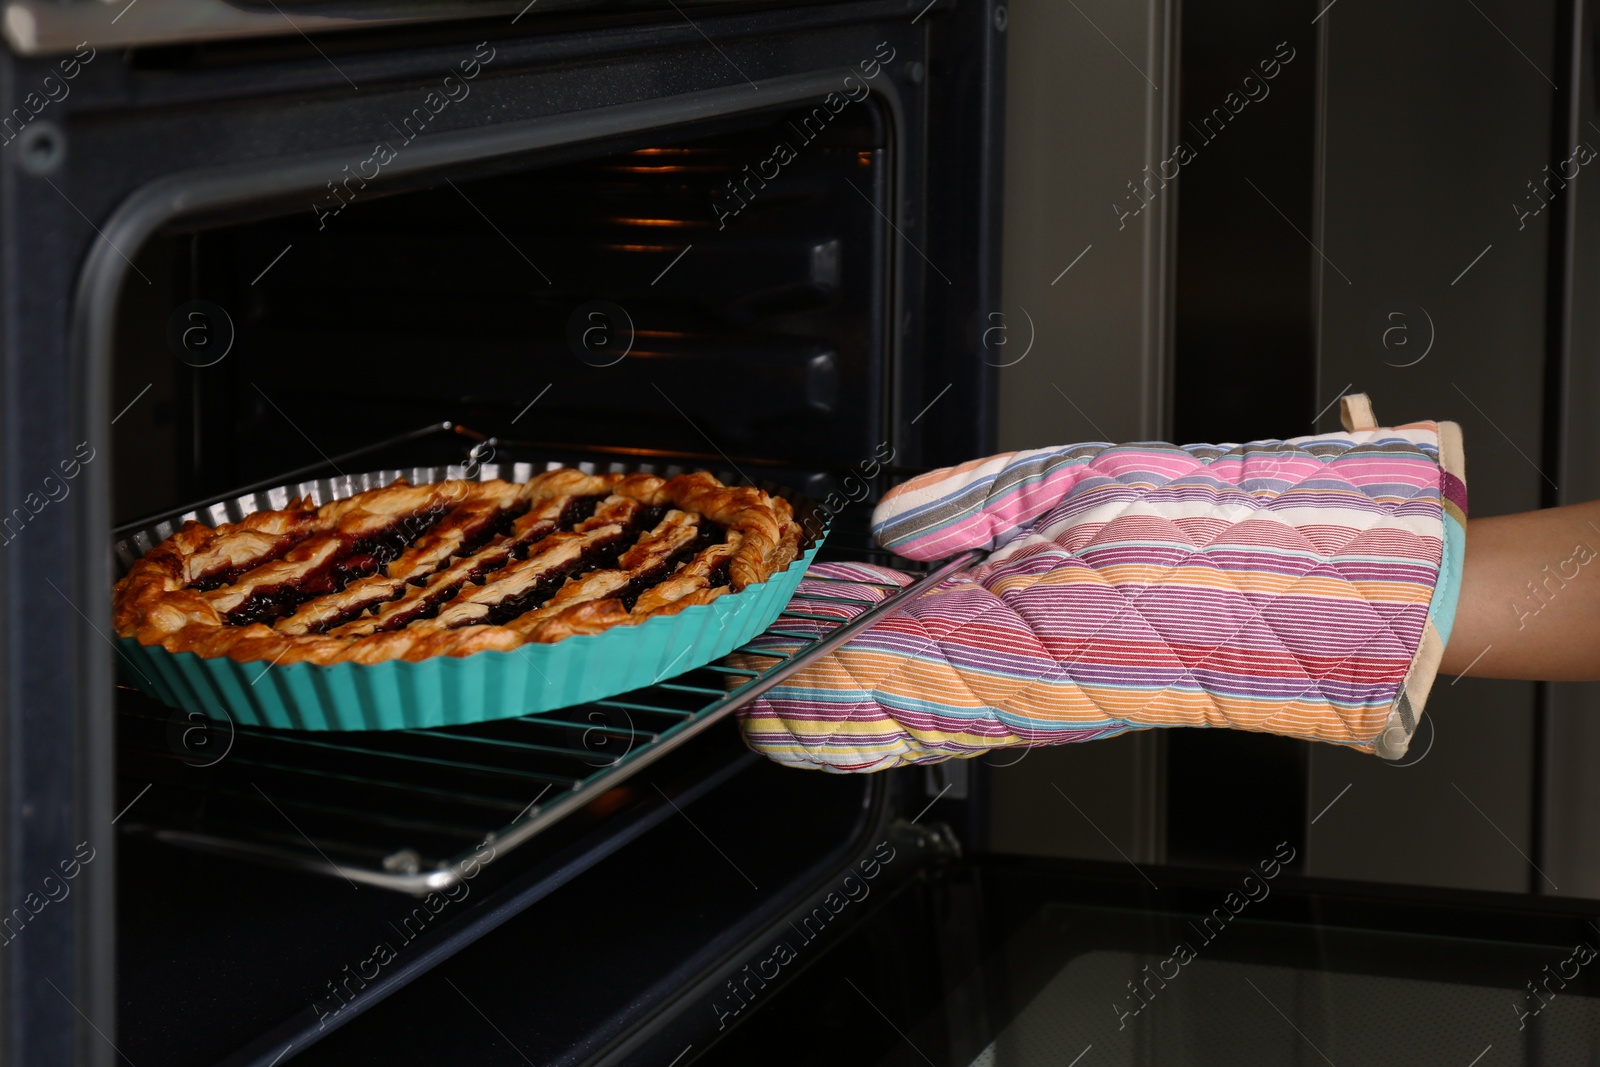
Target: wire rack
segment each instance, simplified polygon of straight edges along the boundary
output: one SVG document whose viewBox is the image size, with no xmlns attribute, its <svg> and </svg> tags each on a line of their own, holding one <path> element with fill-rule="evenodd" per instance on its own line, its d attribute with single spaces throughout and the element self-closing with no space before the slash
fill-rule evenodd
<svg viewBox="0 0 1600 1067">
<path fill-rule="evenodd" d="M 809 663 L 975 559 L 971 554 L 939 565 L 893 593 L 845 624 L 814 609 L 822 601 L 864 602 L 826 591 L 837 579 L 814 576 L 767 632 L 805 642 L 790 653 L 745 647 L 733 657 L 633 692 L 555 712 L 451 728 L 343 733 L 268 730 L 232 725 L 164 707 L 130 688 L 118 693 L 119 776 L 126 831 L 209 852 L 283 865 L 417 895 L 446 888 L 472 874 L 471 861 L 483 844 L 492 844 L 496 858 L 525 843 L 717 724 Z M 860 537 L 841 530 L 846 545 L 827 548 L 825 559 L 890 563 L 886 554 L 849 546 Z M 796 619 L 816 625 L 820 636 L 788 628 Z M 161 799 L 135 808 L 145 791 L 158 788 Z"/>
</svg>

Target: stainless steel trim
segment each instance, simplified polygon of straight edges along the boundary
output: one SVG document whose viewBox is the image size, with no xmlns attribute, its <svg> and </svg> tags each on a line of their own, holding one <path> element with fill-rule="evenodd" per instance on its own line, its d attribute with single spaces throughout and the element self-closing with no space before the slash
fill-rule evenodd
<svg viewBox="0 0 1600 1067">
<path fill-rule="evenodd" d="M 513 24 L 527 14 L 534 17 L 590 4 L 593 0 L 539 0 L 537 9 L 530 0 L 374 0 L 341 4 L 337 14 L 270 5 L 272 10 L 246 8 L 221 0 L 8 0 L 4 5 L 3 38 L 20 55 L 39 56 L 70 53 L 85 42 L 102 49 L 278 36 L 300 36 L 329 31 L 470 20 L 514 14 Z"/>
<path fill-rule="evenodd" d="M 344 29 L 425 23 L 519 12 L 527 0 L 476 0 L 470 6 L 448 0 L 426 0 L 404 5 L 389 3 L 373 5 L 370 15 L 358 16 L 246 9 L 216 0 L 71 0 L 8 0 L 4 7 L 3 32 L 6 43 L 21 56 L 41 56 L 70 53 L 85 42 L 101 49 L 283 35 L 291 36 Z"/>
</svg>

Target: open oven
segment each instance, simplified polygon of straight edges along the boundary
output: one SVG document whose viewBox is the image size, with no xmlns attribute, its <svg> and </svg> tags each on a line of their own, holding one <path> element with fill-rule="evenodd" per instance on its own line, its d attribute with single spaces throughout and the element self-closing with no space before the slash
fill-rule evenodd
<svg viewBox="0 0 1600 1067">
<path fill-rule="evenodd" d="M 1034 362 L 1001 356 L 1010 299 L 1000 289 L 1006 47 L 1098 91 L 1103 68 L 1020 36 L 1002 0 L 483 0 L 479 3 L 4 0 L 0 22 L 0 611 L 0 1064 L 273 1067 L 282 1064 L 969 1064 L 1471 1062 L 1553 1063 L 1600 1032 L 1594 977 L 1566 975 L 1597 918 L 1584 902 L 1309 878 L 1374 870 L 1329 860 L 1342 844 L 1365 858 L 1410 846 L 1318 825 L 1307 777 L 1344 767 L 1259 737 L 1136 738 L 1018 761 L 983 758 L 869 775 L 800 774 L 749 753 L 732 720 L 743 704 L 969 559 L 924 566 L 907 591 L 786 655 L 721 660 L 609 699 L 475 726 L 343 733 L 270 730 L 168 708 L 134 687 L 106 626 L 114 577 L 176 521 L 255 493 L 340 495 L 369 476 L 694 469 L 783 488 L 829 533 L 820 559 L 892 562 L 867 539 L 873 500 L 906 474 L 1011 446 L 997 415 L 1000 369 L 1071 406 L 1039 417 L 1050 440 L 1099 420 L 1132 436 L 1210 435 L 1234 384 L 1173 359 L 1173 333 L 1258 314 L 1261 292 L 1242 285 L 1232 312 L 1195 314 L 1242 245 L 1291 296 L 1311 287 L 1312 254 L 1286 235 L 1237 237 L 1231 194 L 1195 171 L 1176 227 L 1176 185 L 1127 226 L 1100 201 L 1162 143 L 1179 111 L 1177 4 L 1125 5 L 1104 29 L 1079 10 L 1058 14 L 1143 96 L 1096 97 L 1078 118 L 1096 143 L 1043 192 L 1078 211 L 1026 299 L 1085 372 L 1081 408 Z M 1286 31 L 1304 55 L 1260 109 L 1253 169 L 1311 234 L 1359 222 L 1322 188 L 1322 137 L 1331 16 L 1319 3 Z M 1295 431 L 1349 357 L 1314 333 L 1342 304 L 1269 300 L 1306 333 L 1268 337 L 1240 366 Z M 1249 48 L 1219 7 L 1185 8 L 1184 45 Z M 1092 846 L 1056 860 L 1016 844 L 1022 824 Z M 812 618 L 825 590 L 794 598 L 772 628 Z M 1535 999 L 1553 967 L 1565 980 L 1560 999 Z M 1213 817 L 1223 804 L 1257 804 L 1249 820 Z M 1185 66 L 1195 108 L 1207 66 Z M 1058 106 L 1041 91 L 1019 113 Z"/>
<path fill-rule="evenodd" d="M 186 29 L 152 0 L 149 11 L 41 10 L 6 55 L 5 191 L 6 487 L 28 502 L 6 516 L 4 557 L 5 623 L 5 898 L 1 1063 L 245 1064 L 356 1058 L 372 1032 L 429 1061 L 615 1062 L 708 1045 L 729 1020 L 708 1011 L 736 958 L 863 856 L 900 854 L 884 884 L 953 851 L 954 796 L 916 827 L 926 776 L 826 779 L 766 766 L 740 745 L 730 712 L 799 665 L 769 657 L 758 670 L 713 666 L 598 704 L 461 731 L 268 732 L 170 710 L 130 687 L 104 626 L 109 586 L 138 544 L 206 501 L 416 467 L 714 470 L 726 481 L 770 481 L 816 500 L 837 559 L 869 556 L 865 514 L 892 474 L 992 447 L 994 369 L 972 347 L 996 288 L 1003 6 L 992 2 L 669 5 L 572 4 L 405 12 L 349 5 L 340 31 L 307 38 L 292 28 L 327 12 L 231 9 L 244 29 Z M 372 1009 L 429 976 L 456 990 L 420 1035 Z M 481 986 L 439 968 L 474 947 L 511 970 Z M 20 488 L 43 464 L 56 473 L 37 496 Z"/>
</svg>

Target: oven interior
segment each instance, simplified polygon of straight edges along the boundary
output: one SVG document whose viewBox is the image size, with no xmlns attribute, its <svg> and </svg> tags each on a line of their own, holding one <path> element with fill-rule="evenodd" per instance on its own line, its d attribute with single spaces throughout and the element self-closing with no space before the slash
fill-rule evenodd
<svg viewBox="0 0 1600 1067">
<path fill-rule="evenodd" d="M 812 107 L 788 108 L 642 141 L 564 150 L 559 156 L 378 190 L 345 171 L 316 201 L 260 206 L 285 212 L 244 222 L 164 231 L 139 251 L 120 321 L 114 395 L 130 397 L 152 387 L 116 424 L 116 521 L 128 521 L 337 456 L 444 419 L 529 441 L 755 458 L 817 473 L 868 458 L 887 437 L 888 322 L 883 211 L 889 186 L 888 139 L 883 117 L 869 101 L 820 124 Z M 777 180 L 773 144 L 803 144 Z"/>
<path fill-rule="evenodd" d="M 711 469 L 726 481 L 758 480 L 826 499 L 890 438 L 890 252 L 884 238 L 892 159 L 883 115 L 868 104 L 817 128 L 813 107 L 787 108 L 369 189 L 349 179 L 311 211 L 305 201 L 264 201 L 241 213 L 162 229 L 133 255 L 116 321 L 115 396 L 134 398 L 114 423 L 114 513 L 122 534 L 246 488 L 418 464 L 583 465 L 591 469 Z M 846 783 L 780 770 L 744 751 L 729 720 L 657 758 L 656 753 L 719 718 L 727 692 L 761 672 L 710 666 L 635 693 L 564 712 L 457 729 L 329 735 L 247 729 L 167 709 L 123 681 L 118 690 L 118 1028 L 122 1048 L 173 1063 L 260 1063 L 319 1040 L 475 944 L 459 1003 L 431 1010 L 469 1015 L 497 994 L 537 998 L 553 1022 L 542 1030 L 538 1062 L 579 1062 L 640 1026 L 639 1001 L 669 1002 L 687 975 L 708 971 L 883 823 L 895 784 L 876 779 Z M 864 527 L 870 499 L 817 512 L 830 526 L 825 558 L 875 560 Z M 749 163 L 814 133 L 777 182 L 764 182 Z M 639 926 L 669 924 L 673 931 L 641 956 Z M 596 961 L 628 961 L 603 979 L 610 996 L 593 997 Z M 649 766 L 614 786 L 604 776 L 647 755 Z M 875 493 L 904 472 L 885 464 L 868 479 Z M 671 857 L 671 886 L 655 877 Z"/>
</svg>

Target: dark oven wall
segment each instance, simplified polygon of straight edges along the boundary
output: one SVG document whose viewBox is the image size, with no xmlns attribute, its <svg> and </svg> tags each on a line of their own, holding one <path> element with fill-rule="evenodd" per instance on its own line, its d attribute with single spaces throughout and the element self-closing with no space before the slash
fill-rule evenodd
<svg viewBox="0 0 1600 1067">
<path fill-rule="evenodd" d="M 238 86 L 265 73 L 224 47 L 138 54 L 135 84 L 169 98 L 177 114 L 119 113 L 106 162 L 136 184 L 187 168 L 165 151 L 140 159 L 180 121 L 195 164 L 254 156 L 235 176 L 258 203 L 170 219 L 115 259 L 142 290 L 121 303 L 111 393 L 114 408 L 140 397 L 114 428 L 117 457 L 141 474 L 116 482 L 118 522 L 212 495 L 440 418 L 537 441 L 678 450 L 844 471 L 893 449 L 898 462 L 913 466 L 969 457 L 992 440 L 990 367 L 971 353 L 995 284 L 992 181 L 999 162 L 971 146 L 996 98 L 972 52 L 930 49 L 930 16 L 915 26 L 898 5 L 870 3 L 733 21 L 751 64 L 661 24 L 572 37 L 480 42 L 489 30 L 460 31 L 458 44 L 374 55 L 328 51 L 328 61 L 296 61 L 312 86 L 289 106 L 186 107 L 204 81 Z M 331 146 L 294 192 L 260 165 Z M 489 133 L 573 109 L 578 120 L 519 139 Z M 448 86 L 412 69 L 458 72 Z M 74 163 L 97 149 L 74 141 Z"/>
<path fill-rule="evenodd" d="M 305 214 L 172 237 L 148 247 L 148 274 L 164 271 L 177 300 L 223 308 L 233 329 L 232 351 L 214 366 L 190 367 L 153 346 L 128 345 L 147 359 L 119 366 L 126 380 L 163 378 L 150 410 L 170 413 L 177 447 L 163 467 L 185 475 L 180 497 L 198 499 L 431 422 L 452 419 L 483 431 L 547 441 L 758 457 L 816 466 L 849 466 L 888 438 L 887 229 L 875 209 L 889 193 L 891 128 L 877 104 L 865 100 L 835 114 L 823 104 L 778 109 L 711 136 L 692 128 L 647 146 L 569 163 L 370 198 L 358 179 L 336 184 L 320 221 Z M 197 362 L 226 343 L 196 328 Z"/>
</svg>

